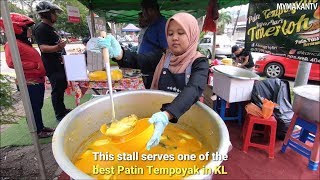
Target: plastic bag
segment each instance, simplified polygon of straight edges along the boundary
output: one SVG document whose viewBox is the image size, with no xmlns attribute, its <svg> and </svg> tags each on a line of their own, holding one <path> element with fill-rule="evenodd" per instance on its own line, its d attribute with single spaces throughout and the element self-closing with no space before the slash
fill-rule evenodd
<svg viewBox="0 0 320 180">
<path fill-rule="evenodd" d="M 267 99 L 262 99 L 262 104 L 263 102 L 262 109 L 262 117 L 265 119 L 270 118 L 273 113 L 274 107 L 279 106 L 275 103 L 274 103 L 271 101 Z"/>
<path fill-rule="evenodd" d="M 245 108 L 247 113 L 258 117 L 263 117 L 262 115 L 262 111 L 260 107 L 259 107 L 253 103 L 251 103 L 245 106 Z"/>
</svg>

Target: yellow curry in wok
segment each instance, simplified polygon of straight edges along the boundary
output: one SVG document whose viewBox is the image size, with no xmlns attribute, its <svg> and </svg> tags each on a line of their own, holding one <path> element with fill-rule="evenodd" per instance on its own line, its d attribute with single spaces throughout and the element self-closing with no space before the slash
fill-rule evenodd
<svg viewBox="0 0 320 180">
<path fill-rule="evenodd" d="M 151 129 L 147 118 L 138 120 L 135 128 L 130 134 L 117 138 L 111 138 L 98 131 L 91 136 L 79 149 L 79 151 L 73 160 L 74 165 L 85 173 L 96 179 L 167 179 L 171 178 L 180 179 L 199 172 L 194 169 L 200 169 L 205 167 L 205 166 L 211 158 L 206 161 L 199 160 L 198 155 L 207 153 L 206 145 L 201 142 L 193 135 L 184 129 L 174 124 L 169 124 L 166 128 L 161 138 L 159 145 L 153 148 L 149 152 L 145 148 L 146 144 L 153 132 L 153 124 Z M 179 160 L 178 155 L 180 159 L 183 155 L 185 160 Z M 137 138 L 132 142 L 133 137 Z M 147 138 L 142 136 L 148 136 Z"/>
</svg>

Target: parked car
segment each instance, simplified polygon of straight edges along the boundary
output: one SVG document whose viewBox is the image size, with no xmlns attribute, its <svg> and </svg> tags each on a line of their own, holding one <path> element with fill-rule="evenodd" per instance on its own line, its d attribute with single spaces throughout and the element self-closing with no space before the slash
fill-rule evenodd
<svg viewBox="0 0 320 180">
<path fill-rule="evenodd" d="M 266 75 L 267 77 L 276 78 L 280 78 L 284 76 L 287 77 L 291 77 L 295 78 L 298 69 L 299 61 L 297 60 L 284 57 L 277 56 L 271 55 L 266 55 L 261 57 L 256 61 L 255 65 L 255 69 L 258 73 L 262 73 Z M 311 67 L 310 75 L 309 76 L 309 80 L 313 80 L 320 81 L 320 64 L 315 64 L 314 62 Z"/>
<path fill-rule="evenodd" d="M 243 39 L 239 39 L 235 41 L 235 44 L 239 46 L 240 47 L 244 47 L 245 45 L 245 40 Z"/>
<path fill-rule="evenodd" d="M 229 37 L 226 35 L 216 35 L 215 49 L 216 57 L 216 58 L 221 59 L 225 56 L 230 58 L 232 53 L 231 52 L 231 48 L 233 44 Z M 205 52 L 208 58 L 211 58 L 212 52 L 213 39 L 213 35 L 205 35 L 203 39 L 201 39 L 199 43 L 199 47 Z"/>
<path fill-rule="evenodd" d="M 73 42 L 80 42 L 80 40 L 78 38 L 74 37 L 68 37 L 68 42 L 72 43 Z"/>
</svg>

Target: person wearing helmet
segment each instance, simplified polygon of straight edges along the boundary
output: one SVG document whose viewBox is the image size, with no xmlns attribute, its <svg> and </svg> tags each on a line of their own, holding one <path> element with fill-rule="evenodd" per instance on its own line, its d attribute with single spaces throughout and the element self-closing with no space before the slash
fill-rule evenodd
<svg viewBox="0 0 320 180">
<path fill-rule="evenodd" d="M 12 20 L 14 31 L 17 41 L 18 50 L 21 57 L 21 62 L 27 84 L 27 88 L 28 90 L 33 112 L 39 138 L 44 138 L 49 137 L 53 135 L 54 130 L 50 128 L 44 126 L 42 116 L 41 110 L 43 106 L 45 88 L 44 84 L 45 80 L 45 69 L 41 59 L 40 55 L 35 48 L 33 48 L 29 38 L 31 38 L 32 32 L 31 26 L 35 23 L 32 19 L 24 15 L 16 13 L 11 13 L 10 16 Z M 4 46 L 6 61 L 9 68 L 14 68 L 11 51 L 8 42 Z M 2 19 L 0 19 L 0 27 L 5 30 Z"/>
<path fill-rule="evenodd" d="M 67 87 L 67 83 L 66 76 L 63 63 L 62 55 L 66 55 L 65 48 L 67 42 L 62 40 L 58 33 L 53 26 L 59 16 L 56 14 L 62 11 L 58 6 L 46 1 L 40 1 L 36 6 L 36 11 L 39 15 L 42 21 L 36 25 L 34 34 L 40 50 L 42 59 L 52 88 L 51 97 L 52 103 L 55 113 L 56 119 L 59 121 L 68 113 L 72 110 L 66 108 L 64 102 L 64 93 Z"/>
</svg>

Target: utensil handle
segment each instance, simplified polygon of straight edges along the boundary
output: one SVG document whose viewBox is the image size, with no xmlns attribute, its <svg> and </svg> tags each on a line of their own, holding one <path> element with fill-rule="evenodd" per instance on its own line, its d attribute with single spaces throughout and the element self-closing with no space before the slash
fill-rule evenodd
<svg viewBox="0 0 320 180">
<path fill-rule="evenodd" d="M 113 96 L 113 90 L 112 86 L 111 71 L 110 64 L 109 53 L 107 48 L 103 48 L 102 51 L 103 60 L 104 60 L 106 67 L 107 80 L 108 84 L 110 99 L 111 99 L 112 111 L 112 121 L 115 121 L 116 120 L 115 115 L 115 110 Z"/>
</svg>

